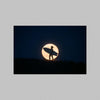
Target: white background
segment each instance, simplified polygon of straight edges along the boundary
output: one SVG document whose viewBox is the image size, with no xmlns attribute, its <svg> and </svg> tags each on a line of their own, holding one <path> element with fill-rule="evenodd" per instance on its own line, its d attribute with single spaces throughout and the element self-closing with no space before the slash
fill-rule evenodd
<svg viewBox="0 0 100 100">
<path fill-rule="evenodd" d="M 100 4 L 99 0 L 0 0 L 0 100 L 100 100 L 100 36 Z M 14 75 L 13 72 L 13 25 L 59 25 L 87 25 L 87 74 L 85 75 Z"/>
</svg>

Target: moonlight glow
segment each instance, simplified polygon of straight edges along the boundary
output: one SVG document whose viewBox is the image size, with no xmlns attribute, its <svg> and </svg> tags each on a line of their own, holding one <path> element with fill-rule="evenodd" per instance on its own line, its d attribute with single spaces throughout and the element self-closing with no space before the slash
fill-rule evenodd
<svg viewBox="0 0 100 100">
<path fill-rule="evenodd" d="M 59 51 L 57 46 L 53 44 L 49 43 L 49 44 L 44 45 L 42 49 L 42 56 L 47 60 L 54 60 L 58 57 Z M 43 48 L 46 48 L 51 49 L 51 47 L 53 47 L 53 51 L 57 53 L 57 55 L 53 55 L 53 59 L 51 59 L 49 58 L 50 54 L 46 52 Z"/>
</svg>

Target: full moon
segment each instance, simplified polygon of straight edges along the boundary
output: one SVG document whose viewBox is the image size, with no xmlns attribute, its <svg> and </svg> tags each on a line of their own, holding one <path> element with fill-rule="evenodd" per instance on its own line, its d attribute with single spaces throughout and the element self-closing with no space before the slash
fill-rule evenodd
<svg viewBox="0 0 100 100">
<path fill-rule="evenodd" d="M 49 43 L 47 44 L 42 47 L 42 51 L 41 52 L 43 57 L 47 60 L 51 60 L 51 61 L 56 59 L 57 58 L 59 54 L 59 50 L 57 46 L 51 43 Z"/>
</svg>

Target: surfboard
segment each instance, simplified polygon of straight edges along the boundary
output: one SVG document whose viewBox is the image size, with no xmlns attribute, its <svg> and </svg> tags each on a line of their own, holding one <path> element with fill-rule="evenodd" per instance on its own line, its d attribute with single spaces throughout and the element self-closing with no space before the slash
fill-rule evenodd
<svg viewBox="0 0 100 100">
<path fill-rule="evenodd" d="M 51 53 L 51 49 L 47 48 L 43 48 L 46 52 L 50 54 Z M 57 56 L 57 52 L 53 51 L 52 54 L 53 55 Z"/>
</svg>

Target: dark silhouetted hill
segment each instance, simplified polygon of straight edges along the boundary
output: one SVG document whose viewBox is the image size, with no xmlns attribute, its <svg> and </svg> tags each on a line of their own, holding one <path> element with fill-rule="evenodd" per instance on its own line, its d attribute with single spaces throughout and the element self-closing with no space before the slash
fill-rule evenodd
<svg viewBox="0 0 100 100">
<path fill-rule="evenodd" d="M 86 74 L 86 64 L 82 63 L 69 62 L 63 61 L 47 61 L 43 60 L 31 59 L 14 59 L 14 74 Z"/>
</svg>

